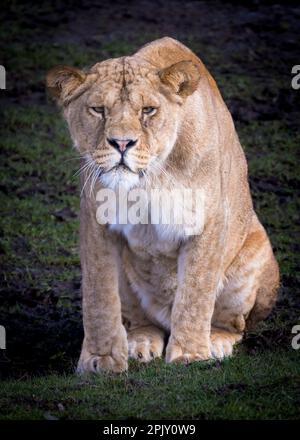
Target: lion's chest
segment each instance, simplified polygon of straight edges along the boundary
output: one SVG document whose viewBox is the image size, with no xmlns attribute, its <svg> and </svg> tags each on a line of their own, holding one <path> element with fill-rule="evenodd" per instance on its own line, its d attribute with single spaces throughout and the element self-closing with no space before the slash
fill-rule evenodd
<svg viewBox="0 0 300 440">
<path fill-rule="evenodd" d="M 126 225 L 121 233 L 126 237 L 128 244 L 123 251 L 122 260 L 126 275 L 134 293 L 139 298 L 140 303 L 146 314 L 153 322 L 169 330 L 170 326 L 171 311 L 177 286 L 177 263 L 180 244 L 180 240 L 167 240 L 164 231 L 161 235 L 150 225 L 140 225 L 130 226 Z"/>
<path fill-rule="evenodd" d="M 133 225 L 129 224 L 123 225 L 118 224 L 114 225 L 109 225 L 109 230 L 121 233 L 126 239 L 130 248 L 134 252 L 138 254 L 140 253 L 147 254 L 154 257 L 176 257 L 180 244 L 185 238 L 185 232 L 181 225 L 153 225 L 149 224 L 143 225 L 144 224 Z"/>
</svg>

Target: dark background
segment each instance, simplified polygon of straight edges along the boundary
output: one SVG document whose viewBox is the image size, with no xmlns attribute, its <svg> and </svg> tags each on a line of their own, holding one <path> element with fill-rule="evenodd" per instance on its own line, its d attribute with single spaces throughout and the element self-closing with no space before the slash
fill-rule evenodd
<svg viewBox="0 0 300 440">
<path fill-rule="evenodd" d="M 214 1 L 74 1 L 37 3 L 6 1 L 1 2 L 0 62 L 7 69 L 7 90 L 1 92 L 1 212 L 1 249 L 0 324 L 7 328 L 7 350 L 0 352 L 1 375 L 25 378 L 48 372 L 72 372 L 79 353 L 82 336 L 80 300 L 80 271 L 77 250 L 78 211 L 79 197 L 77 181 L 70 178 L 77 166 L 64 160 L 71 155 L 71 143 L 56 110 L 45 94 L 44 81 L 46 71 L 58 63 L 85 67 L 104 59 L 132 53 L 143 44 L 165 35 L 179 39 L 199 55 L 215 78 L 234 119 L 249 162 L 250 182 L 256 208 L 271 237 L 281 267 L 282 283 L 278 304 L 265 326 L 245 339 L 244 348 L 248 353 L 290 346 L 292 327 L 300 317 L 299 302 L 299 216 L 299 168 L 298 164 L 300 91 L 291 89 L 291 67 L 300 63 L 299 37 L 300 9 L 297 2 L 250 1 L 246 2 Z M 47 206 L 39 221 L 39 205 Z M 45 144 L 34 150 L 37 141 Z"/>
</svg>

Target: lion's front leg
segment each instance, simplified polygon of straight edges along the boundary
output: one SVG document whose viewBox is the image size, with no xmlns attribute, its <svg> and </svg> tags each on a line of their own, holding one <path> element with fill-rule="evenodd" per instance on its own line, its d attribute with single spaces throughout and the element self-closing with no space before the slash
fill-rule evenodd
<svg viewBox="0 0 300 440">
<path fill-rule="evenodd" d="M 117 373 L 119 373 L 126 370 L 128 366 L 127 361 L 127 353 L 128 349 L 127 345 L 126 332 L 123 326 L 121 326 L 118 333 L 111 339 L 108 350 L 99 348 L 95 353 L 91 348 L 93 344 L 89 344 L 89 339 L 85 336 L 82 347 L 81 353 L 77 367 L 77 371 L 79 374 L 92 372 L 93 373 L 98 373 L 102 371 L 111 371 Z M 101 340 L 100 343 L 99 347 L 101 347 Z"/>
<path fill-rule="evenodd" d="M 84 340 L 77 369 L 78 373 L 93 372 L 100 372 L 104 370 L 119 372 L 126 370 L 128 366 L 128 345 L 126 331 L 122 323 L 121 314 L 121 305 L 118 288 L 118 270 L 114 248 L 114 244 L 105 228 L 97 223 L 95 211 L 91 201 L 83 199 L 81 209 L 80 247 L 81 253 L 82 279 L 83 309 Z"/>
<path fill-rule="evenodd" d="M 207 295 L 203 295 L 202 299 L 192 304 L 193 310 L 189 309 L 187 302 L 186 303 L 187 292 L 182 290 L 179 294 L 180 300 L 176 303 L 172 317 L 171 333 L 166 350 L 166 362 L 178 362 L 189 363 L 195 361 L 207 360 L 212 358 L 210 339 L 211 316 L 214 305 L 214 291 L 209 292 L 212 298 Z"/>
<path fill-rule="evenodd" d="M 180 252 L 178 264 L 178 287 L 173 306 L 171 318 L 171 333 L 166 351 L 166 362 L 183 362 L 188 363 L 194 361 L 208 360 L 212 358 L 210 337 L 211 329 L 211 321 L 214 309 L 220 268 L 220 256 L 221 252 L 218 252 L 217 244 L 210 243 L 208 247 L 206 237 L 193 237 L 193 239 L 184 246 Z"/>
</svg>

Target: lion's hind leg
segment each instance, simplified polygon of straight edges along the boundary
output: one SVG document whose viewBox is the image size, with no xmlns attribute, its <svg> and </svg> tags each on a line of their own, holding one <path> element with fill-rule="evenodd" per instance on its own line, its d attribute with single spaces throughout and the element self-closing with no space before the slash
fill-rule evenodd
<svg viewBox="0 0 300 440">
<path fill-rule="evenodd" d="M 245 330 L 249 328 L 249 323 L 254 324 L 267 316 L 275 302 L 279 278 L 278 266 L 273 254 L 271 246 L 265 231 L 256 218 L 253 227 L 248 236 L 241 250 L 227 270 L 224 286 L 217 298 L 214 313 L 212 319 L 212 326 L 221 330 L 212 330 L 212 345 L 216 357 L 225 357 L 231 354 L 234 343 L 240 341 Z"/>
<path fill-rule="evenodd" d="M 139 327 L 128 332 L 128 343 L 129 357 L 139 360 L 141 362 L 148 362 L 154 359 L 154 358 L 161 357 L 163 352 L 164 346 L 164 334 L 162 330 L 153 325 L 147 325 L 149 326 Z"/>
<path fill-rule="evenodd" d="M 234 345 L 242 340 L 242 333 L 236 333 L 221 329 L 216 327 L 212 327 L 211 332 L 211 352 L 213 357 L 217 359 L 222 359 L 228 357 L 232 355 Z"/>
</svg>

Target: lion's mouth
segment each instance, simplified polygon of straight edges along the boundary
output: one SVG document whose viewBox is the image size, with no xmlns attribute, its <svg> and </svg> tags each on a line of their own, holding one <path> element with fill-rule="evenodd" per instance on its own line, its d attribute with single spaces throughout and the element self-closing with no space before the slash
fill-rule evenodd
<svg viewBox="0 0 300 440">
<path fill-rule="evenodd" d="M 119 162 L 119 163 L 111 168 L 107 171 L 104 173 L 108 173 L 114 171 L 114 170 L 119 171 L 128 171 L 132 173 L 136 174 L 129 166 L 124 163 L 126 162 Z"/>
<path fill-rule="evenodd" d="M 143 177 L 145 173 L 146 168 L 138 168 L 137 170 L 133 170 L 127 163 L 124 157 L 122 156 L 119 162 L 117 163 L 107 170 L 103 170 L 103 173 L 106 174 L 112 172 L 116 172 L 128 174 L 133 174 L 140 177 Z"/>
</svg>

